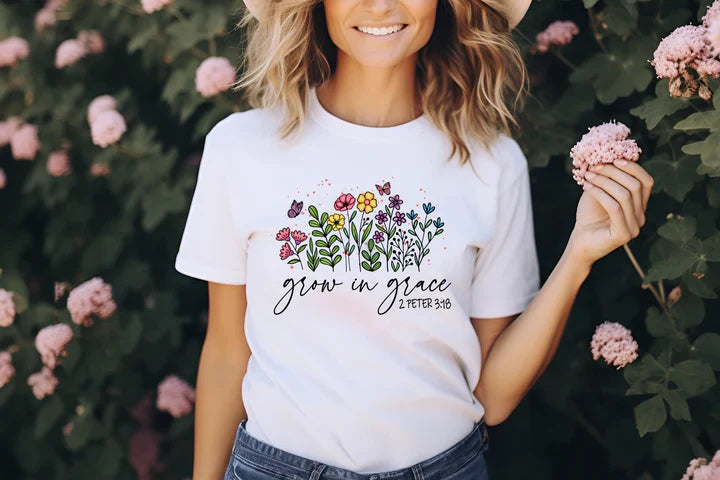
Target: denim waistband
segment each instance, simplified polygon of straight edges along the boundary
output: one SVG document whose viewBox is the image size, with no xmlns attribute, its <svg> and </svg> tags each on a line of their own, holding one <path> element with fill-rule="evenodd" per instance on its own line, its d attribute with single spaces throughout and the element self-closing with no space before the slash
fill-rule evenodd
<svg viewBox="0 0 720 480">
<path fill-rule="evenodd" d="M 238 426 L 232 453 L 251 466 L 275 475 L 279 479 L 293 480 L 302 479 L 314 480 L 323 479 L 362 480 L 421 480 L 425 478 L 440 479 L 454 472 L 481 452 L 487 450 L 488 432 L 484 419 L 476 422 L 471 432 L 458 442 L 439 454 L 406 468 L 391 471 L 372 473 L 359 473 L 337 467 L 296 455 L 268 444 L 250 435 L 245 428 L 246 418 Z"/>
</svg>

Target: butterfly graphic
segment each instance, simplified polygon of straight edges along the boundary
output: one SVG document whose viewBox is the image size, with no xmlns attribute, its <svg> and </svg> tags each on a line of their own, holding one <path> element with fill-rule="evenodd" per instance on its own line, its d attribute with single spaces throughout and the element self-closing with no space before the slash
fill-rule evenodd
<svg viewBox="0 0 720 480">
<path fill-rule="evenodd" d="M 287 211 L 288 217 L 293 218 L 297 216 L 301 211 L 303 206 L 303 201 L 298 202 L 294 200 L 292 202 L 291 208 Z"/>
<path fill-rule="evenodd" d="M 391 193 L 390 186 L 390 182 L 386 182 L 383 186 L 377 184 L 375 185 L 380 195 L 387 194 L 389 195 Z"/>
</svg>

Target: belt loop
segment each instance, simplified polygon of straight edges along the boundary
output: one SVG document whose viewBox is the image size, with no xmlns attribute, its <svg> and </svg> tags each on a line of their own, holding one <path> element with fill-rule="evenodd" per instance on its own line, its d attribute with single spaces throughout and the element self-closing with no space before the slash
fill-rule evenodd
<svg viewBox="0 0 720 480">
<path fill-rule="evenodd" d="M 322 473 L 326 467 L 327 465 L 322 463 L 318 463 L 313 467 L 309 480 L 319 480 Z"/>
<path fill-rule="evenodd" d="M 413 474 L 414 480 L 424 480 L 424 475 L 422 469 L 422 467 L 418 465 L 413 465 L 412 468 L 411 466 Z"/>
</svg>

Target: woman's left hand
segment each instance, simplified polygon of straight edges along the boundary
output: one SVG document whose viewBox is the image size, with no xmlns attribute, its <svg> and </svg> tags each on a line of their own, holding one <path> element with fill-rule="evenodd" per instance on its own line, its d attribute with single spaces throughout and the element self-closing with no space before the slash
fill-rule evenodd
<svg viewBox="0 0 720 480">
<path fill-rule="evenodd" d="M 640 229 L 645 223 L 645 213 L 654 181 L 653 177 L 636 162 L 627 161 L 622 165 L 616 160 L 613 164 L 601 164 L 590 167 L 586 173 L 584 191 L 579 201 L 576 216 L 576 222 L 568 243 L 573 257 L 590 266 L 599 259 L 638 236 Z M 589 172 L 596 173 L 592 179 L 587 176 Z"/>
</svg>

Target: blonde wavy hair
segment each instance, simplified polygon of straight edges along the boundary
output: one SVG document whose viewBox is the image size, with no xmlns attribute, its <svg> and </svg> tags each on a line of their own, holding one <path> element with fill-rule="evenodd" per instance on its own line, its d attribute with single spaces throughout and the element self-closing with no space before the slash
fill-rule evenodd
<svg viewBox="0 0 720 480">
<path fill-rule="evenodd" d="M 507 20 L 501 13 L 501 0 L 439 0 L 433 33 L 425 46 L 417 52 L 415 83 L 424 114 L 453 142 L 449 159 L 459 150 L 460 166 L 469 160 L 470 152 L 466 139 L 477 141 L 486 148 L 501 132 L 511 136 L 511 126 L 520 127 L 514 113 L 523 108 L 530 88 L 526 67 L 518 47 L 511 36 Z M 284 139 L 296 129 L 301 129 L 305 120 L 307 94 L 311 87 L 322 83 L 332 75 L 336 64 L 337 48 L 332 42 L 327 30 L 322 0 L 268 0 L 264 3 L 263 18 L 260 23 L 246 10 L 235 26 L 246 31 L 247 41 L 242 54 L 243 66 L 241 75 L 232 90 L 241 90 L 250 108 L 272 108 L 280 103 L 287 113 L 279 130 L 280 137 Z"/>
</svg>

